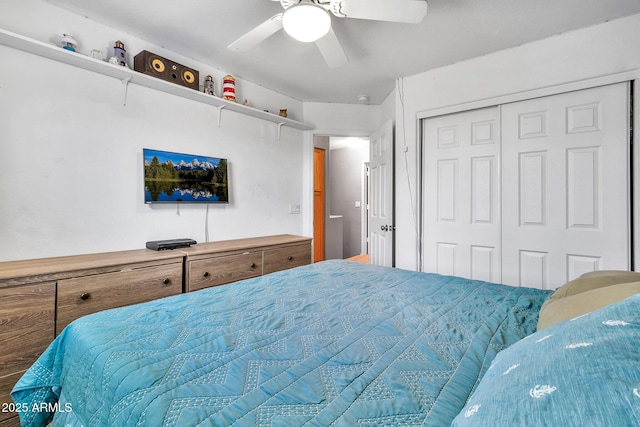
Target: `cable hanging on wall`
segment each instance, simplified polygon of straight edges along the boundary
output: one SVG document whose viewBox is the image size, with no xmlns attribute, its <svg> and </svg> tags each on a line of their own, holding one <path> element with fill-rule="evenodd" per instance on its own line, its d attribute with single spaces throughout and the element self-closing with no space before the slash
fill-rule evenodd
<svg viewBox="0 0 640 427">
<path fill-rule="evenodd" d="M 205 220 L 205 242 L 209 242 L 209 204 L 206 205 Z"/>
<path fill-rule="evenodd" d="M 415 234 L 416 238 L 416 267 L 417 271 L 421 271 L 421 242 L 419 226 L 417 218 L 416 205 L 414 200 L 414 196 L 409 173 L 408 160 L 408 154 L 409 148 L 406 142 L 406 133 L 404 105 L 404 80 L 401 76 L 397 81 L 398 94 L 399 98 L 401 117 L 402 139 L 405 169 L 407 180 L 407 185 L 408 189 Z"/>
</svg>

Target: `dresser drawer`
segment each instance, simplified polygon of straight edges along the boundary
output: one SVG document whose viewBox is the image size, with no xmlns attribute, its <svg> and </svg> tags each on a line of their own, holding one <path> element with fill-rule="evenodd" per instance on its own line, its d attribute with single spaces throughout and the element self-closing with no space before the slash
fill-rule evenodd
<svg viewBox="0 0 640 427">
<path fill-rule="evenodd" d="M 246 252 L 239 254 L 231 255 L 194 260 L 189 261 L 189 291 L 193 291 L 258 276 L 262 274 L 262 252 Z"/>
<path fill-rule="evenodd" d="M 0 289 L 0 340 L 2 347 L 0 354 L 0 404 L 11 403 L 10 392 L 25 370 L 29 368 L 46 348 L 54 338 L 55 288 L 55 282 L 45 282 L 38 284 L 9 288 Z M 0 412 L 0 421 L 17 416 L 16 412 Z M 4 425 L 10 425 L 8 420 Z"/>
<path fill-rule="evenodd" d="M 58 334 L 72 321 L 82 316 L 102 310 L 144 302 L 164 297 L 182 293 L 182 263 L 167 264 L 124 271 L 62 280 L 58 281 L 58 298 L 56 324 L 56 333 Z"/>
<path fill-rule="evenodd" d="M 26 370 L 37 358 L 54 338 L 55 288 L 55 281 L 11 288 L 0 289 L 0 340 L 3 348 L 0 354 L 0 377 L 5 376 L 14 372 Z"/>
<path fill-rule="evenodd" d="M 263 274 L 266 274 L 299 266 L 305 265 L 311 263 L 311 248 L 310 244 L 303 244 L 301 245 L 295 245 L 264 251 L 264 259 Z"/>
<path fill-rule="evenodd" d="M 0 377 L 0 404 L 2 408 L 13 409 L 11 405 L 13 401 L 10 396 L 10 393 L 14 386 L 24 373 L 24 370 L 11 375 Z M 4 424 L 0 422 L 0 427 L 12 425 L 19 426 L 18 413 L 10 410 L 8 411 L 0 411 L 0 421 L 6 420 L 10 418 L 15 417 L 12 422 L 7 420 Z"/>
</svg>

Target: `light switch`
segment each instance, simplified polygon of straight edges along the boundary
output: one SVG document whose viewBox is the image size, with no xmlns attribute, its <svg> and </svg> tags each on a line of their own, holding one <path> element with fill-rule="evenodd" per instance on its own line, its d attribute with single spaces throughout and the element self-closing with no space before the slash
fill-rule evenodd
<svg viewBox="0 0 640 427">
<path fill-rule="evenodd" d="M 361 206 L 361 202 L 359 201 L 355 201 L 355 206 L 356 208 L 360 208 Z"/>
<path fill-rule="evenodd" d="M 300 214 L 300 204 L 290 204 L 289 207 L 289 213 L 292 214 Z"/>
</svg>

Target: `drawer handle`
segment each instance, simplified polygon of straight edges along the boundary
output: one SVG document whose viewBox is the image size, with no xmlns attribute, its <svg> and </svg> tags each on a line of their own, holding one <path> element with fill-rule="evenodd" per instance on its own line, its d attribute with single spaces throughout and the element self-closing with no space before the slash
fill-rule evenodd
<svg viewBox="0 0 640 427">
<path fill-rule="evenodd" d="M 294 259 L 293 258 L 292 256 L 288 256 L 288 258 L 286 258 L 290 261 Z"/>
<path fill-rule="evenodd" d="M 168 278 L 165 278 L 162 283 L 165 285 L 169 285 L 171 282 L 172 281 Z"/>
<path fill-rule="evenodd" d="M 210 274 L 209 272 L 205 272 L 203 275 L 203 277 L 207 278 L 211 275 Z"/>
<path fill-rule="evenodd" d="M 255 268 L 255 263 L 251 263 L 250 266 L 250 268 Z"/>
<path fill-rule="evenodd" d="M 91 297 L 90 293 L 83 293 L 80 295 L 80 299 L 83 300 L 87 300 Z"/>
</svg>

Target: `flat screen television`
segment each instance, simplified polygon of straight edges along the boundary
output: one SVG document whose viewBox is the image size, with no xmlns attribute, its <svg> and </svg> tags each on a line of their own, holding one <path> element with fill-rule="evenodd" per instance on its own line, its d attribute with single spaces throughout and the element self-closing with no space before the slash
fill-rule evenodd
<svg viewBox="0 0 640 427">
<path fill-rule="evenodd" d="M 144 193 L 145 203 L 228 203 L 228 182 L 227 159 L 197 155 L 169 152 L 150 149 L 143 149 L 144 167 Z"/>
</svg>

